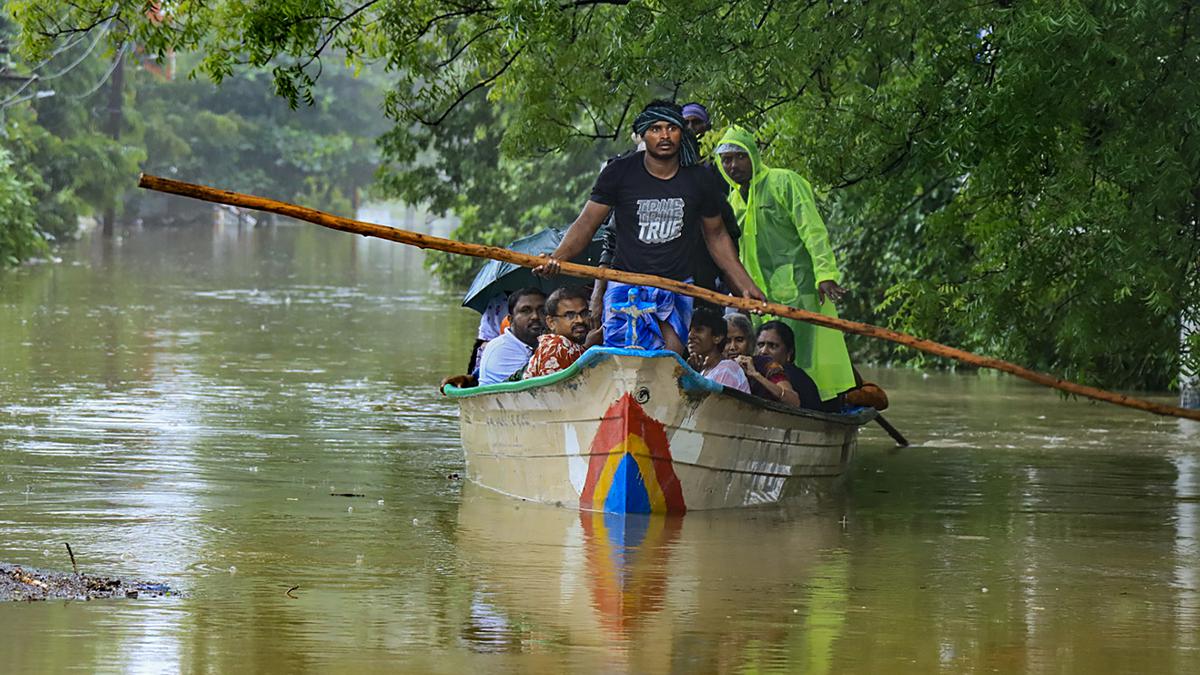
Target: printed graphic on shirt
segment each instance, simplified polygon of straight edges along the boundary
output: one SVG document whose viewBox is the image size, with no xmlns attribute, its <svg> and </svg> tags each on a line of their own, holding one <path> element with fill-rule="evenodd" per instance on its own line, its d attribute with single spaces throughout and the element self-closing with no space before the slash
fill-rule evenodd
<svg viewBox="0 0 1200 675">
<path fill-rule="evenodd" d="M 682 235 L 685 201 L 681 198 L 668 198 L 666 199 L 641 199 L 637 201 L 638 208 L 639 240 L 648 244 L 659 244 L 671 241 Z"/>
</svg>

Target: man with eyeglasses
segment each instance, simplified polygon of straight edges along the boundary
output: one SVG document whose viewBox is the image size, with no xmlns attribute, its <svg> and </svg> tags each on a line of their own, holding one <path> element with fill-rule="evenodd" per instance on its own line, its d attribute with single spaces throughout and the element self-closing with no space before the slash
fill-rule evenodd
<svg viewBox="0 0 1200 675">
<path fill-rule="evenodd" d="M 545 304 L 547 332 L 538 337 L 538 344 L 524 371 L 524 379 L 546 375 L 565 369 L 572 364 L 591 346 L 599 344 L 603 338 L 601 329 L 590 330 L 589 296 L 582 289 L 573 287 L 562 287 L 551 293 Z"/>
<path fill-rule="evenodd" d="M 509 328 L 487 344 L 480 357 L 478 381 L 479 385 L 488 385 L 520 378 L 519 374 L 529 361 L 538 343 L 538 339 L 546 330 L 544 320 L 546 300 L 545 294 L 537 288 L 530 287 L 521 289 L 511 294 L 508 301 L 510 321 Z"/>
</svg>

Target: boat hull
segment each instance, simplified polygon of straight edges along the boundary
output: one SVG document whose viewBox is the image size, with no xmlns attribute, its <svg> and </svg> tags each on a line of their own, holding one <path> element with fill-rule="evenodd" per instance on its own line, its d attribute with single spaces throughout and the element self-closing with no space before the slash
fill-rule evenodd
<svg viewBox="0 0 1200 675">
<path fill-rule="evenodd" d="M 468 478 L 481 486 L 515 497 L 555 505 L 616 513 L 680 513 L 690 510 L 722 509 L 773 504 L 798 495 L 820 492 L 845 473 L 856 446 L 858 428 L 875 415 L 869 408 L 842 416 L 788 408 L 729 390 L 698 375 L 673 353 L 594 348 L 565 372 L 521 382 L 448 392 L 460 400 L 460 424 Z"/>
</svg>

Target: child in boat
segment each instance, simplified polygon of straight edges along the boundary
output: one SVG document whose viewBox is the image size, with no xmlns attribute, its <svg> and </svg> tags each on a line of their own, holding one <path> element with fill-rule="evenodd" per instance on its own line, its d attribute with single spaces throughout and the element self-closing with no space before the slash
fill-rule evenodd
<svg viewBox="0 0 1200 675">
<path fill-rule="evenodd" d="M 727 387 L 750 394 L 750 386 L 745 374 L 740 366 L 734 361 L 724 357 L 724 346 L 727 336 L 727 326 L 723 316 L 707 308 L 697 308 L 693 314 L 688 333 L 688 363 L 705 377 Z"/>
</svg>

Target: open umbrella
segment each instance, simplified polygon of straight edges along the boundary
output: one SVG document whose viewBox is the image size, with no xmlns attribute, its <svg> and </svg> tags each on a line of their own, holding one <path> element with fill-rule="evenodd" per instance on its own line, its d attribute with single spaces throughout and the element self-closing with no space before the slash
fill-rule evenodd
<svg viewBox="0 0 1200 675">
<path fill-rule="evenodd" d="M 536 287 L 548 293 L 571 282 L 571 277 L 561 275 L 548 279 L 534 275 L 531 269 L 510 263 L 490 259 L 478 273 L 464 297 L 462 305 L 481 313 L 485 312 L 490 301 L 498 294 L 507 293 L 526 287 Z M 548 228 L 513 242 L 505 248 L 518 252 L 536 255 L 552 253 L 563 239 L 564 232 L 555 228 Z M 603 229 L 595 236 L 581 255 L 570 261 L 593 266 L 598 263 L 603 247 Z"/>
</svg>

